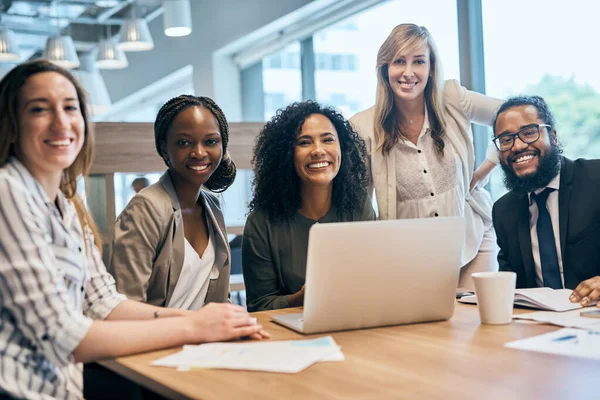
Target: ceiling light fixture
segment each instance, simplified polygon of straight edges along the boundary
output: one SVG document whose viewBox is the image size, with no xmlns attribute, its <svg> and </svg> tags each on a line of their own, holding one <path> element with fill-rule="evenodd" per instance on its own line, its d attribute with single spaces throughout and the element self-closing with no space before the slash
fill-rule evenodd
<svg viewBox="0 0 600 400">
<path fill-rule="evenodd" d="M 2 24 L 2 11 L 4 6 L 3 1 L 0 1 L 0 61 L 5 62 L 20 61 L 19 48 L 17 38 L 14 32 L 3 25 Z"/>
<path fill-rule="evenodd" d="M 153 50 L 154 44 L 147 23 L 143 18 L 137 18 L 135 13 L 136 5 L 135 2 L 132 6 L 132 11 L 131 18 L 123 22 L 120 29 L 120 41 L 119 46 L 122 50 L 134 52 Z"/>
<path fill-rule="evenodd" d="M 14 32 L 4 26 L 0 25 L 0 61 L 4 62 L 17 61 L 21 58 L 18 51 L 18 45 L 16 36 Z"/>
<path fill-rule="evenodd" d="M 106 69 L 113 70 L 126 68 L 128 65 L 128 61 L 124 51 L 118 46 L 115 39 L 111 37 L 110 26 L 107 25 L 107 31 L 106 38 L 100 41 L 95 66 L 100 69 Z"/>
<path fill-rule="evenodd" d="M 86 93 L 87 94 L 88 102 L 92 115 L 97 115 L 105 113 L 109 111 L 111 107 L 111 100 L 104 80 L 95 66 L 92 54 L 88 55 L 82 56 L 81 61 L 81 66 L 79 70 L 74 72 Z"/>
<path fill-rule="evenodd" d="M 60 36 L 59 33 L 56 37 L 48 37 L 44 53 L 44 58 L 48 59 L 51 62 L 64 68 L 71 69 L 78 68 L 80 64 L 72 38 L 69 36 Z"/>
<path fill-rule="evenodd" d="M 60 29 L 61 24 L 59 19 L 57 26 L 58 26 L 56 36 L 48 38 L 43 56 L 45 58 L 59 66 L 68 69 L 72 69 L 80 67 L 80 62 L 72 39 L 70 35 L 61 36 Z M 58 8 L 58 0 L 54 5 Z"/>
<path fill-rule="evenodd" d="M 129 64 L 124 51 L 117 45 L 116 40 L 109 38 L 101 41 L 99 45 L 99 49 L 96 61 L 97 68 L 102 69 L 108 69 L 113 70 L 126 68 Z"/>
<path fill-rule="evenodd" d="M 163 16 L 164 31 L 165 35 L 172 37 L 188 36 L 192 31 L 191 9 L 189 0 L 164 0 L 164 18 Z"/>
</svg>

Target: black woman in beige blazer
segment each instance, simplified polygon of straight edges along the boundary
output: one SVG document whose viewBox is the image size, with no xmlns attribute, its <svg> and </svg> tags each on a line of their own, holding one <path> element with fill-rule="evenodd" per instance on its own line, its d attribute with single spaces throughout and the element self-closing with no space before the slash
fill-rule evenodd
<svg viewBox="0 0 600 400">
<path fill-rule="evenodd" d="M 159 182 L 141 191 L 132 199 L 116 221 L 112 255 L 108 270 L 115 278 L 118 290 L 133 299 L 155 305 L 189 309 L 197 309 L 210 302 L 228 302 L 230 271 L 230 252 L 224 220 L 217 197 L 209 192 L 222 192 L 233 183 L 236 172 L 235 165 L 227 154 L 228 124 L 222 111 L 210 98 L 182 95 L 170 100 L 159 111 L 154 127 L 156 149 L 169 168 Z"/>
<path fill-rule="evenodd" d="M 108 271 L 115 277 L 118 291 L 132 299 L 159 306 L 167 306 L 180 275 L 184 259 L 184 232 L 179 201 L 167 170 L 158 182 L 143 190 L 132 199 L 116 221 L 112 255 Z M 224 220 L 217 197 L 202 189 L 199 201 L 203 202 L 208 222 L 215 231 L 215 249 L 216 257 L 215 264 L 219 272 L 219 278 L 210 281 L 205 303 L 228 301 L 230 270 L 230 252 Z"/>
</svg>

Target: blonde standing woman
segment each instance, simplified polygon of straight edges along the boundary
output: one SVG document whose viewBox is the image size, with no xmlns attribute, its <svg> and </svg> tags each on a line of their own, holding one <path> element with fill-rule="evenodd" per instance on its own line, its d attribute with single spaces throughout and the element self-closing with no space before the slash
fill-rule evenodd
<svg viewBox="0 0 600 400">
<path fill-rule="evenodd" d="M 49 398 L 76 399 L 83 397 L 82 363 L 185 344 L 233 339 L 244 336 L 264 338 L 261 328 L 241 307 L 228 304 L 210 304 L 198 311 L 161 308 L 127 299 L 116 291 L 114 281 L 102 263 L 95 225 L 76 192 L 77 178 L 87 175 L 93 158 L 94 138 L 92 127 L 88 122 L 84 92 L 70 73 L 44 60 L 38 60 L 17 66 L 0 81 L 0 229 L 0 385 L 0 398 L 45 399 Z"/>
<path fill-rule="evenodd" d="M 471 272 L 497 270 L 497 249 L 491 217 L 492 202 L 489 193 L 479 185 L 499 161 L 494 146 L 489 148 L 486 160 L 475 174 L 473 139 L 470 122 L 491 126 L 495 111 L 502 101 L 465 89 L 455 80 L 444 81 L 438 52 L 432 37 L 426 28 L 412 24 L 401 24 L 394 28 L 379 50 L 377 60 L 377 98 L 374 106 L 355 115 L 350 121 L 366 141 L 369 154 L 372 184 L 375 190 L 380 219 L 424 218 L 462 215 L 466 221 L 466 241 L 462 256 L 462 267 L 459 282 L 460 287 L 472 287 Z"/>
</svg>

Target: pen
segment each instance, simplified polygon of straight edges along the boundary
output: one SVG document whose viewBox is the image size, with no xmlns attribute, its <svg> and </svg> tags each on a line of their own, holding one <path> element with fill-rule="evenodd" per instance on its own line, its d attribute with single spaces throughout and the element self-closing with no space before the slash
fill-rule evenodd
<svg viewBox="0 0 600 400">
<path fill-rule="evenodd" d="M 577 335 L 567 335 L 557 338 L 553 339 L 553 341 L 557 342 L 561 342 L 568 341 L 573 339 L 577 339 Z"/>
</svg>

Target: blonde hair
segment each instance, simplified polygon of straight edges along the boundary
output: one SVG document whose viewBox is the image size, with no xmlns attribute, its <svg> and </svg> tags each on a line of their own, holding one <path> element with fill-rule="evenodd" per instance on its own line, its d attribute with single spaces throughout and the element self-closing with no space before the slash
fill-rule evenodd
<svg viewBox="0 0 600 400">
<path fill-rule="evenodd" d="M 63 171 L 60 188 L 66 198 L 71 200 L 75 208 L 84 233 L 87 225 L 93 233 L 96 246 L 102 251 L 102 243 L 101 238 L 92 217 L 87 210 L 77 191 L 77 178 L 81 175 L 87 178 L 93 160 L 95 139 L 93 128 L 89 122 L 85 92 L 74 77 L 66 70 L 45 60 L 35 60 L 18 65 L 12 69 L 0 82 L 0 166 L 5 166 L 10 156 L 15 155 L 15 148 L 18 144 L 20 139 L 18 105 L 19 96 L 22 88 L 30 77 L 39 73 L 50 72 L 59 73 L 72 83 L 78 95 L 79 105 L 85 125 L 83 147 L 72 164 Z"/>
<path fill-rule="evenodd" d="M 444 146 L 444 137 L 446 126 L 443 116 L 442 92 L 443 88 L 443 77 L 441 64 L 437 47 L 429 31 L 424 27 L 413 24 L 401 24 L 395 27 L 379 49 L 377 57 L 377 91 L 374 118 L 374 126 L 375 146 L 376 150 L 381 150 L 383 154 L 389 153 L 401 138 L 398 119 L 394 111 L 394 94 L 389 84 L 388 71 L 389 65 L 399 57 L 410 52 L 424 44 L 428 46 L 430 51 L 430 77 L 424 91 L 425 102 L 427 109 L 432 137 L 440 154 L 443 154 Z"/>
</svg>

